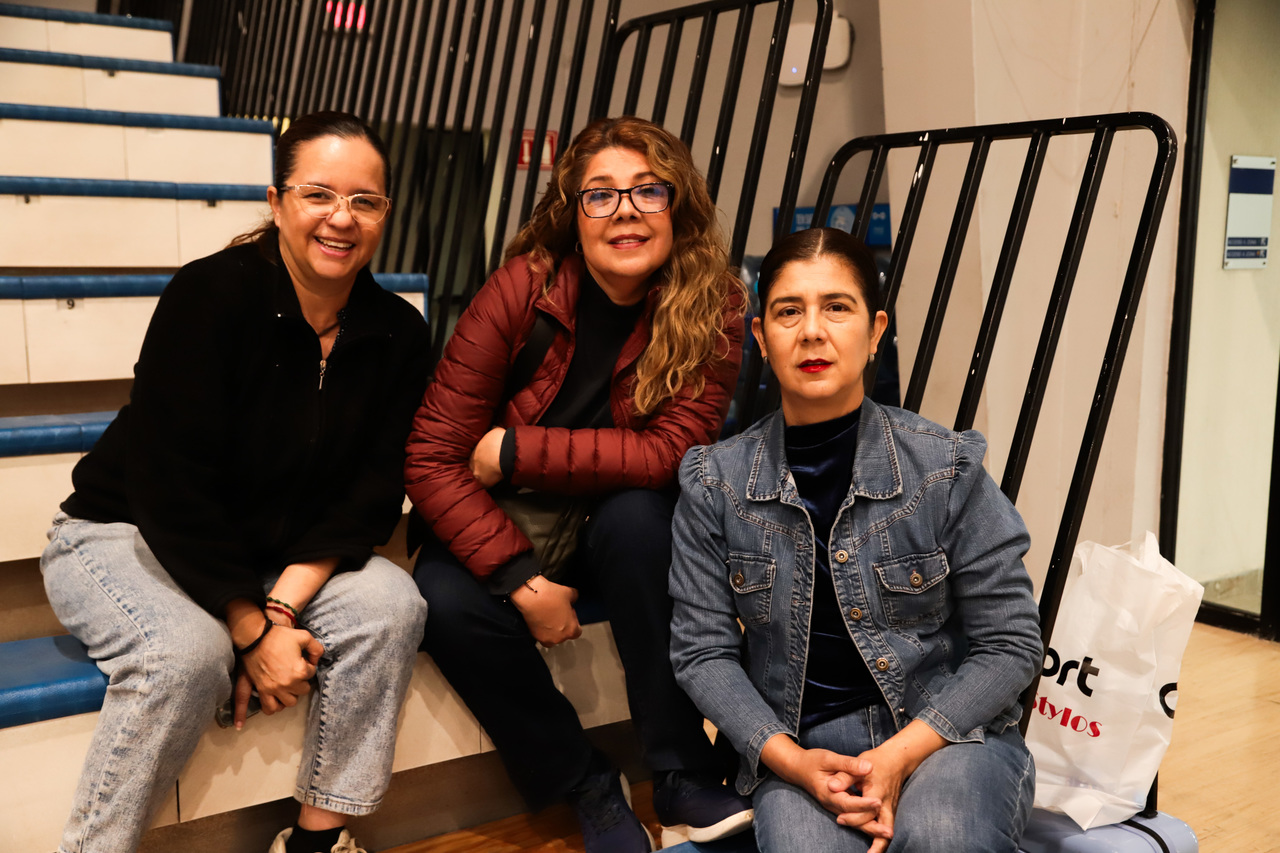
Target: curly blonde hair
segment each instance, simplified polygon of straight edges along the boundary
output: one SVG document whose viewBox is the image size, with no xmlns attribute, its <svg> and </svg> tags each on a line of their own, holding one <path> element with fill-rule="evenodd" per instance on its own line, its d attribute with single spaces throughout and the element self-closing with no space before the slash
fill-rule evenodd
<svg viewBox="0 0 1280 853">
<path fill-rule="evenodd" d="M 636 413 L 649 416 L 687 387 L 698 397 L 705 389 L 704 367 L 708 362 L 725 360 L 729 342 L 722 328 L 727 310 L 740 319 L 747 303 L 745 286 L 729 271 L 728 252 L 704 178 L 694 166 L 688 147 L 662 127 L 640 118 L 628 116 L 596 120 L 581 131 L 556 162 L 547 187 L 530 218 L 506 247 L 504 261 L 527 254 L 532 268 L 545 276 L 544 289 L 551 286 L 551 275 L 563 258 L 577 252 L 577 197 L 589 160 L 608 148 L 624 148 L 645 156 L 654 175 L 676 187 L 670 205 L 674 238 L 671 254 L 652 280 L 662 288 L 652 319 L 652 336 L 637 365 L 634 398 Z"/>
</svg>

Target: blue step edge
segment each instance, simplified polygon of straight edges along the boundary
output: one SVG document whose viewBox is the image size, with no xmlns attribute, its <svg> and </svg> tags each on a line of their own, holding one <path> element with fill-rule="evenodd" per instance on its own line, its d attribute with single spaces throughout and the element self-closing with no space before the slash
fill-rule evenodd
<svg viewBox="0 0 1280 853">
<path fill-rule="evenodd" d="M 162 31 L 172 33 L 174 24 L 165 20 L 124 16 L 12 4 L 0 3 L 0 16 L 111 26 Z"/>
<path fill-rule="evenodd" d="M 274 125 L 269 121 L 253 119 L 224 117 L 192 116 L 157 113 L 143 113 L 107 110 L 7 103 L 0 103 L 0 119 L 26 120 L 71 123 L 83 123 L 130 127 L 203 130 L 251 133 L 274 134 Z"/>
<path fill-rule="evenodd" d="M 222 71 L 218 66 L 92 56 L 11 48 L 0 48 L 0 62 L 78 67 L 86 69 L 148 73 L 219 79 Z"/>
<path fill-rule="evenodd" d="M 89 275 L 0 277 L 0 299 L 76 299 L 151 296 L 159 296 L 173 277 L 168 274 L 122 274 L 118 275 Z M 426 293 L 429 277 L 424 273 L 374 273 L 374 279 L 386 290 L 398 293 Z"/>
<path fill-rule="evenodd" d="M 104 197 L 118 197 L 218 201 L 260 201 L 266 203 L 267 185 L 231 184 L 204 184 L 145 181 L 0 176 L 0 195 Z"/>
<path fill-rule="evenodd" d="M 0 418 L 0 457 L 10 457 L 67 453 L 85 453 L 90 450 L 116 415 L 115 410 L 75 414 L 24 416 Z"/>
<path fill-rule="evenodd" d="M 73 637 L 64 635 L 0 643 L 0 728 L 16 726 L 100 710 L 106 692 L 107 678 L 89 657 L 83 645 Z"/>
</svg>

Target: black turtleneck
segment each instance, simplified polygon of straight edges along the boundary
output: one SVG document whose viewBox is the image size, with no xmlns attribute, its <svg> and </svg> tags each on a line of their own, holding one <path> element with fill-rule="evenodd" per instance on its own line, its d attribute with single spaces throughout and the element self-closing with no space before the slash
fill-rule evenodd
<svg viewBox="0 0 1280 853">
<path fill-rule="evenodd" d="M 802 730 L 880 701 L 880 692 L 848 631 L 835 592 L 828 551 L 833 525 L 851 486 L 860 414 L 860 408 L 850 413 L 821 423 L 785 427 L 785 454 L 801 500 L 809 514 L 815 534 L 815 574 L 807 659 L 800 725 Z"/>
</svg>

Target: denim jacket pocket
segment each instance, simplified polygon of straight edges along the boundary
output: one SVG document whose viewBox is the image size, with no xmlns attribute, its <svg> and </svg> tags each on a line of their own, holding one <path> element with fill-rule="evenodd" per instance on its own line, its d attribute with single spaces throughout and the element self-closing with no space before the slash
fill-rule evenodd
<svg viewBox="0 0 1280 853">
<path fill-rule="evenodd" d="M 950 572 L 945 553 L 939 549 L 929 554 L 915 554 L 873 564 L 873 569 L 881 586 L 884 610 L 888 623 L 895 627 L 910 627 L 928 619 L 938 620 L 945 602 L 945 586 L 942 582 Z"/>
<path fill-rule="evenodd" d="M 730 552 L 728 561 L 730 585 L 734 592 L 737 610 L 744 625 L 763 625 L 770 621 L 771 600 L 776 569 L 776 560 L 762 556 Z"/>
</svg>

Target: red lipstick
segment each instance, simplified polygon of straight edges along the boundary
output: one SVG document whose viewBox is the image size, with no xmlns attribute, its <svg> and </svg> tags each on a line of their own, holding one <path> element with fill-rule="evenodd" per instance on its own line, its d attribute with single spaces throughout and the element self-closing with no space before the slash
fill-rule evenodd
<svg viewBox="0 0 1280 853">
<path fill-rule="evenodd" d="M 800 362 L 799 368 L 804 372 L 809 373 L 819 373 L 831 366 L 831 363 L 824 360 L 813 359 Z"/>
</svg>

